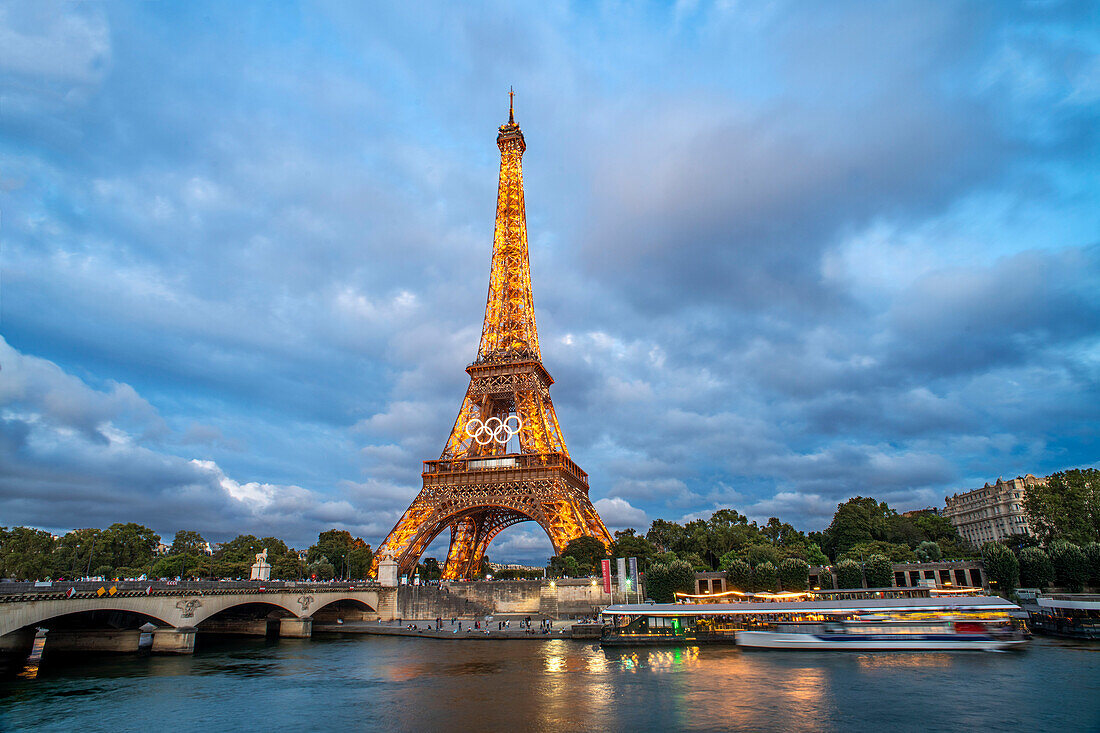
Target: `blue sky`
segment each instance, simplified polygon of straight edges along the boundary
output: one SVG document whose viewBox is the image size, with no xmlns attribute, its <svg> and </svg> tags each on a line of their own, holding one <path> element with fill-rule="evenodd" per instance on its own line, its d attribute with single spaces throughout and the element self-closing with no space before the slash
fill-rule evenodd
<svg viewBox="0 0 1100 733">
<path fill-rule="evenodd" d="M 489 267 L 498 159 L 495 128 L 505 121 L 509 85 L 528 144 L 525 177 L 536 309 L 556 406 L 574 459 L 591 474 L 592 497 L 612 528 L 693 518 L 729 505 L 761 521 L 775 514 L 803 529 L 823 528 L 840 500 L 870 494 L 900 509 L 942 505 L 944 495 L 998 478 L 1096 464 L 1100 421 L 1100 17 L 1096 3 L 702 3 L 450 4 L 371 8 L 351 3 L 0 3 L 0 523 L 63 529 L 138 520 L 166 535 L 191 527 L 215 540 L 273 533 L 303 547 L 329 526 L 345 527 L 376 545 L 419 489 L 420 461 L 438 456 L 462 397 L 479 336 Z M 542 562 L 551 545 L 529 522 L 504 532 L 488 553 L 495 559 Z"/>
</svg>

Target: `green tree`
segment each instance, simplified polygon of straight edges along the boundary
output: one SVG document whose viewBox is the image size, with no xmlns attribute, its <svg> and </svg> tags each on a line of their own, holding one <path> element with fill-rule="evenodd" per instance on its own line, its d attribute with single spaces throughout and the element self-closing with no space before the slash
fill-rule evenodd
<svg viewBox="0 0 1100 733">
<path fill-rule="evenodd" d="M 318 562 L 325 561 L 329 562 L 334 568 L 335 577 L 345 578 L 347 573 L 347 556 L 356 544 L 350 532 L 343 530 L 332 529 L 320 533 L 316 544 L 308 548 L 307 561 L 312 565 Z"/>
<path fill-rule="evenodd" d="M 61 537 L 57 544 L 53 558 L 53 577 L 58 578 L 76 579 L 91 574 L 97 541 L 101 533 L 99 529 L 76 529 Z"/>
<path fill-rule="evenodd" d="M 1056 585 L 1072 592 L 1080 592 L 1088 581 L 1090 570 L 1088 558 L 1078 545 L 1061 540 L 1052 543 L 1049 547 Z"/>
<path fill-rule="evenodd" d="M 918 558 L 921 562 L 939 562 L 943 556 L 942 548 L 936 542 L 927 540 L 921 542 L 917 547 L 915 552 Z"/>
<path fill-rule="evenodd" d="M 752 570 L 752 582 L 754 591 L 768 591 L 773 592 L 777 590 L 779 586 L 778 572 L 776 566 L 769 561 L 764 561 L 754 566 Z"/>
<path fill-rule="evenodd" d="M 890 559 L 881 554 L 873 554 L 864 562 L 864 571 L 867 581 L 868 587 L 875 588 L 888 588 L 893 586 L 893 577 L 892 564 Z"/>
<path fill-rule="evenodd" d="M 646 595 L 659 603 L 669 603 L 673 601 L 675 592 L 688 593 L 693 593 L 695 585 L 695 572 L 689 564 L 681 560 L 676 560 L 669 564 L 653 563 L 645 576 Z"/>
<path fill-rule="evenodd" d="M 811 542 L 805 546 L 804 554 L 804 558 L 809 565 L 814 566 L 826 566 L 830 562 L 828 556 L 824 554 L 819 546 L 816 542 Z"/>
<path fill-rule="evenodd" d="M 909 546 L 876 540 L 872 541 L 856 544 L 840 555 L 841 560 L 847 559 L 864 562 L 874 554 L 882 554 L 892 562 L 917 562 L 917 555 Z"/>
<path fill-rule="evenodd" d="M 869 497 L 856 496 L 839 505 L 830 525 L 823 534 L 824 538 L 823 550 L 832 557 L 837 557 L 859 543 L 870 543 L 875 540 L 885 540 L 888 518 L 896 513 L 884 503 L 880 503 Z"/>
<path fill-rule="evenodd" d="M 51 534 L 42 530 L 25 527 L 15 527 L 10 530 L 0 527 L 0 576 L 17 580 L 39 580 L 51 578 L 55 563 L 53 552 L 57 543 Z"/>
<path fill-rule="evenodd" d="M 726 578 L 727 584 L 733 589 L 745 592 L 751 592 L 752 588 L 752 572 L 750 567 L 745 561 L 735 557 L 733 551 L 722 557 L 724 561 L 729 557 L 729 562 L 725 562 Z"/>
<path fill-rule="evenodd" d="M 1100 543 L 1094 542 L 1090 542 L 1082 548 L 1085 553 L 1088 560 L 1089 568 L 1089 583 L 1094 586 L 1100 586 Z"/>
<path fill-rule="evenodd" d="M 995 586 L 995 591 L 1000 594 L 1006 596 L 1017 586 L 1019 575 L 1019 564 L 1017 558 L 1010 550 L 1000 543 L 990 542 L 982 545 L 981 552 L 987 575 Z"/>
<path fill-rule="evenodd" d="M 1048 553 L 1040 547 L 1027 547 L 1020 551 L 1018 558 L 1020 581 L 1021 587 L 1042 589 L 1052 584 L 1054 576 L 1054 568 Z"/>
<path fill-rule="evenodd" d="M 914 522 L 927 540 L 936 542 L 942 539 L 955 541 L 961 538 L 955 526 L 944 516 L 931 513 L 924 513 L 914 518 Z"/>
<path fill-rule="evenodd" d="M 547 570 L 548 575 L 552 578 L 573 577 L 579 577 L 583 575 L 582 571 L 575 557 L 571 556 L 553 556 L 550 560 Z"/>
<path fill-rule="evenodd" d="M 630 529 L 615 532 L 615 540 L 612 546 L 612 557 L 620 557 L 625 558 L 636 557 L 640 568 L 644 570 L 647 566 L 648 561 L 657 555 L 657 548 L 645 537 L 636 535 L 635 530 Z"/>
<path fill-rule="evenodd" d="M 1091 468 L 1083 470 L 1077 469 L 1054 473 L 1043 483 L 1028 487 L 1023 500 L 1025 512 L 1033 529 L 1047 544 L 1060 538 L 1080 545 L 1100 540 L 1100 471 Z"/>
<path fill-rule="evenodd" d="M 842 589 L 863 587 L 863 577 L 862 570 L 859 563 L 849 560 L 842 560 L 836 564 L 835 569 L 838 587 Z"/>
<path fill-rule="evenodd" d="M 187 530 L 179 530 L 176 533 L 171 546 L 170 553 L 175 555 L 184 554 L 205 554 L 206 550 L 206 541 L 201 534 L 195 531 Z"/>
<path fill-rule="evenodd" d="M 606 547 L 598 540 L 589 536 L 583 536 L 570 541 L 562 553 L 562 557 L 573 557 L 582 573 L 587 575 L 596 573 L 601 561 L 608 557 Z"/>
<path fill-rule="evenodd" d="M 682 546 L 685 535 L 684 528 L 679 524 L 662 519 L 658 519 L 653 521 L 645 537 L 661 552 L 673 552 Z"/>
<path fill-rule="evenodd" d="M 307 566 L 298 556 L 296 552 L 289 552 L 277 557 L 271 562 L 272 567 L 271 572 L 272 578 L 284 580 L 299 580 L 305 578 L 307 571 Z"/>
<path fill-rule="evenodd" d="M 160 536 L 151 529 L 138 523 L 114 523 L 100 535 L 95 551 L 96 561 L 108 564 L 113 568 L 120 567 L 146 567 L 152 564 L 157 546 L 160 542 Z"/>
<path fill-rule="evenodd" d="M 422 560 L 422 564 L 421 577 L 427 580 L 437 580 L 441 578 L 443 568 L 435 557 L 427 557 Z"/>
<path fill-rule="evenodd" d="M 313 579 L 320 580 L 331 580 L 335 578 L 335 567 L 324 558 L 310 564 L 308 568 L 308 572 Z"/>
<path fill-rule="evenodd" d="M 764 562 L 768 562 L 775 566 L 781 562 L 781 554 L 774 546 L 767 544 L 754 544 L 742 549 L 740 555 L 749 565 L 754 567 L 759 564 Z"/>
<path fill-rule="evenodd" d="M 239 535 L 234 539 L 219 545 L 214 553 L 214 559 L 229 563 L 246 563 L 250 565 L 254 562 L 254 558 L 263 548 L 261 540 L 253 535 Z"/>
<path fill-rule="evenodd" d="M 798 558 L 786 558 L 780 563 L 778 570 L 779 580 L 781 588 L 786 591 L 802 591 L 808 587 L 809 575 L 809 566 L 806 561 Z"/>
<path fill-rule="evenodd" d="M 373 558 L 373 553 L 369 547 L 366 546 L 362 547 L 355 547 L 348 554 L 347 560 L 348 566 L 348 575 L 349 579 L 358 580 L 365 580 L 369 575 L 370 570 Z"/>
</svg>

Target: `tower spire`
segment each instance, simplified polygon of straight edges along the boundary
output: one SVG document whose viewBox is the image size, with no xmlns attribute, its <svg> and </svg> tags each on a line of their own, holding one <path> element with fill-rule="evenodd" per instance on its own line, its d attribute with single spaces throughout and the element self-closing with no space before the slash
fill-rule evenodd
<svg viewBox="0 0 1100 733">
<path fill-rule="evenodd" d="M 509 109 L 509 123 L 510 125 L 514 124 L 514 109 L 513 105 L 514 91 L 510 85 L 509 98 L 510 96 Z"/>
</svg>

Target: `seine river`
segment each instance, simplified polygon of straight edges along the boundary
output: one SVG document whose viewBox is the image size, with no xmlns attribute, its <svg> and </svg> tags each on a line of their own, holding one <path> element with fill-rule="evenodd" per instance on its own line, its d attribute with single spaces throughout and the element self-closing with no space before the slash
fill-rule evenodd
<svg viewBox="0 0 1100 733">
<path fill-rule="evenodd" d="M 448 641 L 346 635 L 302 640 L 238 640 L 204 644 L 194 656 L 101 658 L 44 667 L 38 679 L 1 681 L 0 729 L 20 731 L 243 731 L 538 730 L 712 730 L 929 731 L 1100 731 L 1100 645 L 1037 638 L 1026 651 L 1004 653 L 842 654 L 743 651 L 728 647 L 675 650 L 605 651 L 592 644 L 569 641 Z"/>
</svg>

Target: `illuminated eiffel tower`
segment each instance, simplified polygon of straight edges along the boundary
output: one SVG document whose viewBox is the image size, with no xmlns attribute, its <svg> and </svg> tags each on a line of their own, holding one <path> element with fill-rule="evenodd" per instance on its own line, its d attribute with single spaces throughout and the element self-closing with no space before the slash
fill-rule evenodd
<svg viewBox="0 0 1100 733">
<path fill-rule="evenodd" d="M 424 461 L 423 488 L 376 552 L 374 571 L 383 555 L 395 558 L 399 574 L 410 574 L 425 549 L 443 530 L 450 530 L 450 546 L 443 579 L 470 578 L 479 571 L 488 544 L 506 527 L 524 521 L 536 521 L 545 531 L 559 554 L 573 538 L 590 536 L 609 546 L 611 538 L 588 496 L 588 475 L 570 459 L 548 390 L 553 381 L 541 361 L 532 294 L 522 175 L 522 156 L 526 149 L 524 137 L 514 118 L 510 92 L 509 122 L 499 128 L 497 143 L 501 156 L 492 263 L 483 329 L 477 359 L 466 368 L 471 383 L 440 459 Z"/>
</svg>

